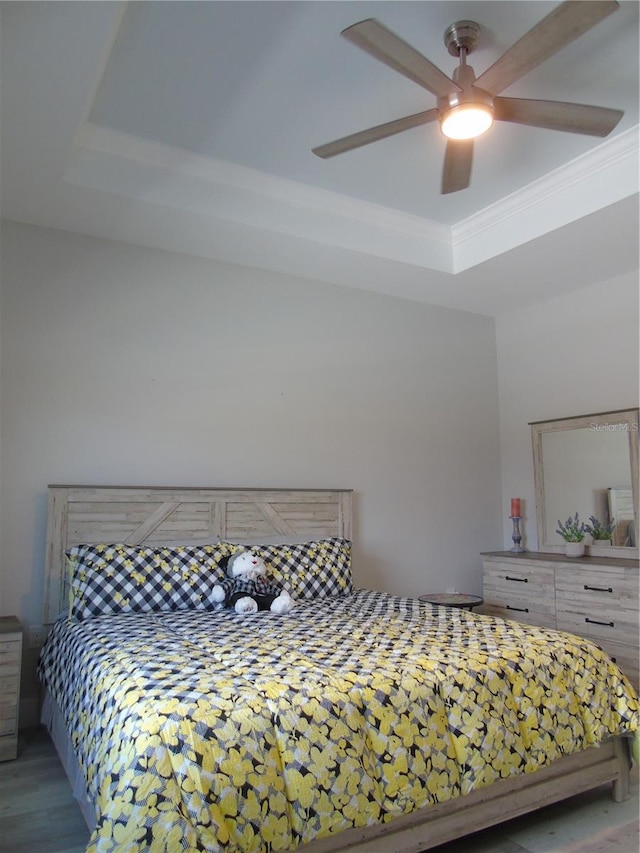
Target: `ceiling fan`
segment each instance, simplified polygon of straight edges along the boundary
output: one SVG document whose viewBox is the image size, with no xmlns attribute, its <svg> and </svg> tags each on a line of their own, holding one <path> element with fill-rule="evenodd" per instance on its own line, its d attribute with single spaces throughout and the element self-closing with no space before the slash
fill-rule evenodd
<svg viewBox="0 0 640 853">
<path fill-rule="evenodd" d="M 489 129 L 495 121 L 504 121 L 563 131 L 605 137 L 614 129 L 624 114 L 621 110 L 565 102 L 499 97 L 500 93 L 569 43 L 585 33 L 618 8 L 617 0 L 570 0 L 562 3 L 524 35 L 493 64 L 477 78 L 472 67 L 466 64 L 466 58 L 476 48 L 480 26 L 472 21 L 458 21 L 445 31 L 445 43 L 451 55 L 458 57 L 459 63 L 451 79 L 414 48 L 374 19 L 363 20 L 342 31 L 341 35 L 379 60 L 437 96 L 437 107 L 363 130 L 312 149 L 320 158 L 329 158 L 424 124 L 439 120 L 441 131 L 447 139 L 441 191 L 444 195 L 469 187 L 473 154 L 473 140 Z"/>
</svg>

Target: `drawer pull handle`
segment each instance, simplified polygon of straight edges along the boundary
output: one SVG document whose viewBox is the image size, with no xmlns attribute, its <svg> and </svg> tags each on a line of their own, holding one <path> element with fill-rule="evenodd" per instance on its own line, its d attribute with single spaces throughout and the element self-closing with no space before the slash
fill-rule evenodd
<svg viewBox="0 0 640 853">
<path fill-rule="evenodd" d="M 613 591 L 614 590 L 610 587 L 608 588 L 604 588 L 596 587 L 585 584 L 584 587 L 585 590 L 612 593 Z"/>
<path fill-rule="evenodd" d="M 528 582 L 528 578 L 520 578 L 512 577 L 507 575 L 505 578 L 507 581 L 511 581 L 527 583 Z"/>
<path fill-rule="evenodd" d="M 605 626 L 614 627 L 615 623 L 613 621 L 607 622 L 595 620 L 585 617 L 585 621 L 586 623 L 599 625 Z"/>
<path fill-rule="evenodd" d="M 508 610 L 527 613 L 529 612 L 529 608 L 521 608 L 510 606 L 511 605 L 506 605 L 506 609 Z"/>
</svg>

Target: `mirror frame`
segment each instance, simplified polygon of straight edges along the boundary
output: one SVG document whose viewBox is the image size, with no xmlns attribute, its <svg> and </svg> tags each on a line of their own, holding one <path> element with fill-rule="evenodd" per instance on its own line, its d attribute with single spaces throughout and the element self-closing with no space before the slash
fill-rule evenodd
<svg viewBox="0 0 640 853">
<path fill-rule="evenodd" d="M 586 554 L 590 556 L 638 559 L 640 551 L 638 546 L 639 520 L 638 508 L 639 486 L 639 408 L 633 408 L 530 423 L 532 439 L 538 548 L 538 552 L 555 553 L 563 553 L 564 549 L 563 545 L 556 545 L 549 542 L 546 521 L 542 441 L 544 434 L 563 430 L 582 429 L 594 426 L 602 426 L 614 422 L 618 424 L 626 423 L 627 427 L 634 513 L 635 517 L 635 535 L 636 547 L 608 546 L 587 545 Z"/>
</svg>

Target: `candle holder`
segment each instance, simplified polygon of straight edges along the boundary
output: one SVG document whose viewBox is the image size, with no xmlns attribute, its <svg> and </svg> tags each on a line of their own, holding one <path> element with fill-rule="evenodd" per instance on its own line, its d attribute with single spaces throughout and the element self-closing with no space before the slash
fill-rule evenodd
<svg viewBox="0 0 640 853">
<path fill-rule="evenodd" d="M 520 516 L 510 516 L 513 523 L 513 532 L 512 534 L 513 546 L 509 551 L 513 553 L 524 553 L 525 549 L 521 545 L 522 538 L 520 530 Z"/>
</svg>

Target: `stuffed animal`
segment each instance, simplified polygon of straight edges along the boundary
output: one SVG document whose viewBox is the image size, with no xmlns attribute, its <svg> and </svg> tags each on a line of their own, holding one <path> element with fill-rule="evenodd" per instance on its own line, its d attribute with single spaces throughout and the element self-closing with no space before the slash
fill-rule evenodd
<svg viewBox="0 0 640 853">
<path fill-rule="evenodd" d="M 212 589 L 212 597 L 238 613 L 253 613 L 259 610 L 269 610 L 281 614 L 289 612 L 295 605 L 295 601 L 288 592 L 267 579 L 267 566 L 260 556 L 249 551 L 241 551 L 224 560 L 221 564 L 226 570 L 228 577 Z"/>
</svg>

